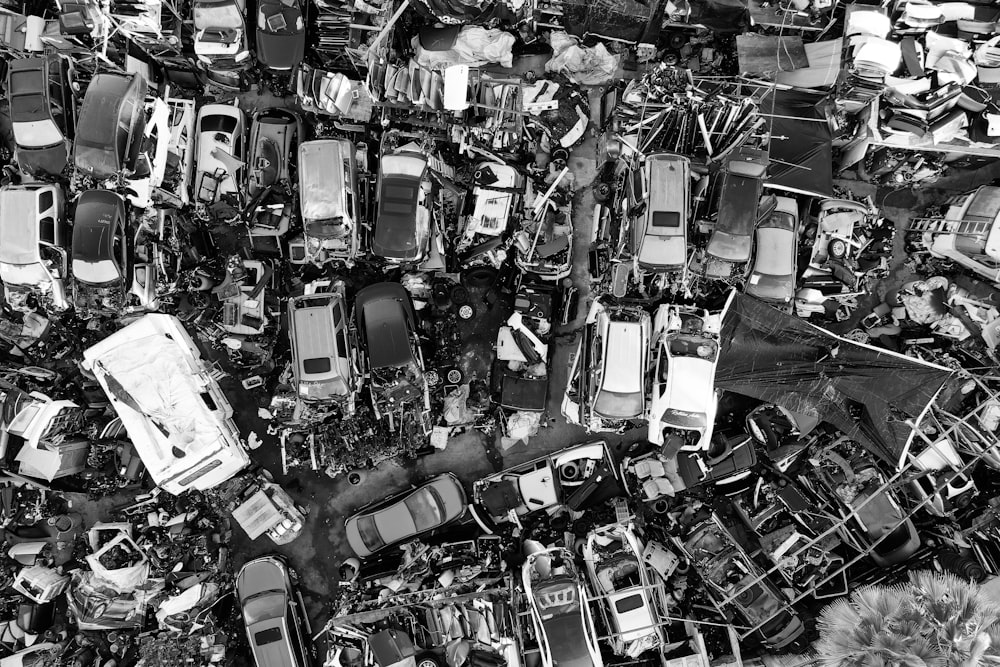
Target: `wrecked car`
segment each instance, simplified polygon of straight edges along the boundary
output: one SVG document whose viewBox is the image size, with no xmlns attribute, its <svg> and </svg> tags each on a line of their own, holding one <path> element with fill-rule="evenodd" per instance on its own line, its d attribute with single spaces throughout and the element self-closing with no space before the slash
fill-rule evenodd
<svg viewBox="0 0 1000 667">
<path fill-rule="evenodd" d="M 651 326 L 650 316 L 644 309 L 635 306 L 607 305 L 597 299 L 591 308 L 571 365 L 569 379 L 562 403 L 562 413 L 570 423 L 581 424 L 591 431 L 612 429 L 622 422 L 642 418 L 646 411 L 647 390 L 646 375 L 650 348 Z"/>
<path fill-rule="evenodd" d="M 394 413 L 407 407 L 411 410 L 429 410 L 429 392 L 424 372 L 424 363 L 418 335 L 416 317 L 410 296 L 401 284 L 384 282 L 368 286 L 358 292 L 355 301 L 354 317 L 358 341 L 362 352 L 364 374 L 369 386 L 376 415 L 393 417 Z"/>
<path fill-rule="evenodd" d="M 76 130 L 74 157 L 76 168 L 97 180 L 112 178 L 131 168 L 138 151 L 137 141 L 141 135 L 143 124 L 144 102 L 147 90 L 146 82 L 140 74 L 97 73 L 91 80 L 84 97 Z"/>
<path fill-rule="evenodd" d="M 207 205 L 212 205 L 226 197 L 235 197 L 238 201 L 241 191 L 239 173 L 244 166 L 242 162 L 244 155 L 245 114 L 239 107 L 232 104 L 206 104 L 198 110 L 196 125 L 196 148 L 195 201 Z"/>
<path fill-rule="evenodd" d="M 769 217 L 757 225 L 755 232 L 754 254 L 746 281 L 745 293 L 773 304 L 787 304 L 794 298 L 797 269 L 798 239 L 798 205 L 794 199 L 786 197 L 776 197 L 777 205 Z"/>
<path fill-rule="evenodd" d="M 654 353 L 653 379 L 648 414 L 648 441 L 662 445 L 664 428 L 669 428 L 697 433 L 696 439 L 681 448 L 685 450 L 703 450 L 708 448 L 712 437 L 718 399 L 714 384 L 720 349 L 719 333 L 721 315 L 711 316 L 708 311 L 690 307 L 664 304 L 656 312 L 654 328 Z"/>
<path fill-rule="evenodd" d="M 473 485 L 474 502 L 495 522 L 517 521 L 519 517 L 564 504 L 576 512 L 614 497 L 622 491 L 619 471 L 605 442 L 598 441 L 571 447 L 527 462 L 477 480 Z"/>
<path fill-rule="evenodd" d="M 549 193 L 549 198 L 538 197 L 530 216 L 525 216 L 521 224 L 521 229 L 515 234 L 514 243 L 516 249 L 515 262 L 522 271 L 535 274 L 543 280 L 561 280 L 570 274 L 572 267 L 573 244 L 572 197 L 568 191 L 558 189 Z"/>
<path fill-rule="evenodd" d="M 116 312 L 124 302 L 127 278 L 131 278 L 131 244 L 126 235 L 127 221 L 126 203 L 120 195 L 107 190 L 89 190 L 82 193 L 77 202 L 73 228 L 72 247 L 73 302 L 78 312 L 84 314 L 98 312 Z"/>
<path fill-rule="evenodd" d="M 433 184 L 430 177 L 427 157 L 419 153 L 401 150 L 395 153 L 382 156 L 379 165 L 377 211 L 370 251 L 377 257 L 396 263 L 415 263 L 425 259 L 429 250 L 433 225 L 432 214 L 432 202 Z"/>
<path fill-rule="evenodd" d="M 573 563 L 573 553 L 560 546 L 530 554 L 522 567 L 522 584 L 529 604 L 533 633 L 538 644 L 542 667 L 555 667 L 559 665 L 572 665 L 576 667 L 604 667 L 582 575 Z"/>
<path fill-rule="evenodd" d="M 460 481 L 452 473 L 444 473 L 415 488 L 404 491 L 365 508 L 348 518 L 345 523 L 346 538 L 353 552 L 361 558 L 366 558 L 387 547 L 441 528 L 462 516 L 467 508 L 466 497 Z"/>
<path fill-rule="evenodd" d="M 235 588 L 251 651 L 257 665 L 284 665 L 288 667 L 309 667 L 313 664 L 311 638 L 312 633 L 305 605 L 295 585 L 296 577 L 280 557 L 266 556 L 248 562 L 240 569 L 235 581 Z"/>
<path fill-rule="evenodd" d="M 160 304 L 160 296 L 175 286 L 181 265 L 180 253 L 175 250 L 179 243 L 175 236 L 177 229 L 176 212 L 172 209 L 158 208 L 144 213 L 135 231 L 132 247 L 131 285 L 129 291 L 137 305 L 143 309 L 156 310 Z"/>
<path fill-rule="evenodd" d="M 57 55 L 40 57 L 18 58 L 9 62 L 6 87 L 10 110 L 11 127 L 14 136 L 16 160 L 20 169 L 28 174 L 60 175 L 67 164 L 76 122 L 76 106 L 72 88 L 70 60 Z"/>
<path fill-rule="evenodd" d="M 486 263 L 496 269 L 502 263 L 505 247 L 511 232 L 511 227 L 518 214 L 524 188 L 524 178 L 514 167 L 497 162 L 485 161 L 478 164 L 475 169 L 471 197 L 471 211 L 465 216 L 461 237 L 456 241 L 455 250 L 460 265 L 464 268 L 474 264 Z"/>
<path fill-rule="evenodd" d="M 197 0 L 193 3 L 194 51 L 198 60 L 205 68 L 212 82 L 226 89 L 240 89 L 243 82 L 243 71 L 249 67 L 251 55 L 247 35 L 245 0 Z"/>
<path fill-rule="evenodd" d="M 43 302 L 49 301 L 55 310 L 64 310 L 70 305 L 65 291 L 68 272 L 67 248 L 69 232 L 65 218 L 65 204 L 63 190 L 57 185 L 34 184 L 17 186 L 11 185 L 0 188 L 0 279 L 3 283 L 5 303 L 16 309 L 25 309 L 28 295 L 34 295 Z"/>
<path fill-rule="evenodd" d="M 301 0 L 260 0 L 257 4 L 256 47 L 257 58 L 263 66 L 276 71 L 291 71 L 303 60 L 306 42 L 306 23 Z"/>
<path fill-rule="evenodd" d="M 298 164 L 299 195 L 305 246 L 305 260 L 318 265 L 333 261 L 353 263 L 360 250 L 360 217 L 357 188 L 358 178 L 354 144 L 347 139 L 308 140 L 299 145 Z"/>
<path fill-rule="evenodd" d="M 110 401 L 153 480 L 168 493 L 179 494 L 189 489 L 203 490 L 211 488 L 231 478 L 250 463 L 233 418 L 233 409 L 191 337 L 176 317 L 157 313 L 144 316 L 84 351 L 82 367 L 96 378 Z"/>
<path fill-rule="evenodd" d="M 708 256 L 731 264 L 741 264 L 750 260 L 754 228 L 757 221 L 758 206 L 768 165 L 768 151 L 743 147 L 737 151 L 724 163 L 718 205 L 718 216 L 706 249 Z"/>
<path fill-rule="evenodd" d="M 494 388 L 495 399 L 503 409 L 514 411 L 539 412 L 545 410 L 548 393 L 548 366 L 549 346 L 555 298 L 555 289 L 544 283 L 522 283 L 518 288 L 514 300 L 514 312 L 497 332 L 496 361 L 491 377 Z"/>
</svg>

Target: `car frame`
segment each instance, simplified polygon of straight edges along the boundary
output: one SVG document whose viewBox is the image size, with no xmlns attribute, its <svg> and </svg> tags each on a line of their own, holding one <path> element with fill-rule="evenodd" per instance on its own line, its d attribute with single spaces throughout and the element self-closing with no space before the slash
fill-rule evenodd
<svg viewBox="0 0 1000 667">
<path fill-rule="evenodd" d="M 663 429 L 668 428 L 698 432 L 697 443 L 681 446 L 684 451 L 704 451 L 710 446 L 718 404 L 718 394 L 714 386 L 715 374 L 721 348 L 720 333 L 722 314 L 711 315 L 707 310 L 686 306 L 663 304 L 657 310 L 654 321 L 652 373 L 652 386 L 647 414 L 649 442 L 663 444 Z"/>
<path fill-rule="evenodd" d="M 776 207 L 767 218 L 756 226 L 753 258 L 750 264 L 744 292 L 761 300 L 777 304 L 789 304 L 794 297 L 797 272 L 799 221 L 798 205 L 795 199 L 788 197 L 776 197 Z M 784 268 L 776 268 L 776 264 L 787 261 L 787 273 Z"/>
<path fill-rule="evenodd" d="M 65 197 L 60 186 L 47 184 L 7 185 L 0 189 L 0 279 L 3 283 L 4 299 L 8 305 L 19 310 L 26 309 L 26 297 L 30 294 L 49 298 L 55 310 L 65 310 L 70 304 L 66 291 L 69 269 L 67 248 L 70 234 L 65 215 Z M 27 205 L 32 206 L 37 213 L 27 220 L 21 208 Z M 12 234 L 14 226 L 25 235 Z M 50 192 L 51 202 L 47 204 L 49 198 L 43 195 Z"/>
<path fill-rule="evenodd" d="M 292 0 L 291 4 L 287 4 L 281 0 L 257 0 L 255 37 L 257 58 L 261 65 L 276 71 L 291 71 L 302 61 L 305 52 L 307 16 L 303 6 L 308 7 L 308 3 L 301 0 Z M 291 28 L 288 21 L 296 21 L 297 27 Z M 266 9 L 274 10 L 269 14 L 265 14 Z"/>
<path fill-rule="evenodd" d="M 233 104 L 208 104 L 199 108 L 195 125 L 196 155 L 196 168 L 194 182 L 195 194 L 194 201 L 209 205 L 216 204 L 223 196 L 231 195 L 241 200 L 241 179 L 239 173 L 232 173 L 227 169 L 223 160 L 213 155 L 218 150 L 224 149 L 225 153 L 239 161 L 243 160 L 245 148 L 246 115 L 241 109 Z M 227 119 L 231 121 L 217 128 L 207 122 L 212 118 Z"/>
<path fill-rule="evenodd" d="M 765 150 L 742 147 L 726 160 L 722 169 L 722 180 L 716 222 L 705 251 L 709 257 L 733 264 L 740 264 L 750 261 L 754 229 L 757 222 L 759 203 L 768 167 L 769 153 Z"/>
<path fill-rule="evenodd" d="M 126 291 L 131 288 L 132 272 L 131 249 L 132 239 L 128 233 L 128 215 L 124 198 L 110 190 L 86 190 L 77 199 L 72 236 L 71 266 L 74 306 L 80 311 L 116 310 L 120 304 L 114 302 L 124 299 Z M 107 272 L 100 275 L 96 274 L 97 265 L 112 269 L 114 274 Z"/>
<path fill-rule="evenodd" d="M 311 667 L 314 663 L 311 639 L 312 632 L 305 605 L 295 583 L 297 577 L 280 556 L 265 556 L 250 561 L 243 565 L 236 577 L 235 590 L 254 662 L 260 667 L 270 667 L 280 665 L 291 667 Z M 247 609 L 252 601 L 263 602 L 267 597 L 278 598 L 272 601 L 280 604 L 280 608 L 272 612 L 270 618 L 248 619 Z M 261 579 L 262 583 L 252 586 L 249 580 L 254 577 Z M 265 652 L 264 645 L 273 649 Z M 280 643 L 280 648 L 272 645 Z M 271 588 L 260 588 L 265 585 Z"/>
<path fill-rule="evenodd" d="M 431 197 L 433 189 L 428 158 L 422 154 L 407 150 L 399 150 L 381 157 L 377 179 L 378 198 L 376 218 L 372 232 L 371 251 L 375 256 L 393 263 L 416 263 L 424 260 L 429 253 L 432 231 Z M 394 237 L 403 239 L 402 243 L 390 243 L 389 239 Z"/>
<path fill-rule="evenodd" d="M 522 586 L 529 604 L 533 630 L 538 644 L 542 667 L 603 667 L 603 661 L 583 579 L 573 562 L 573 554 L 565 548 L 555 547 L 529 554 L 522 567 Z"/>
<path fill-rule="evenodd" d="M 359 558 L 366 558 L 394 545 L 440 529 L 452 523 L 464 515 L 468 506 L 465 492 L 459 479 L 453 473 L 443 473 L 418 486 L 394 495 L 356 512 L 345 521 L 346 538 L 351 549 Z M 397 524 L 401 520 L 409 519 L 413 525 L 412 529 L 402 530 L 393 535 L 388 535 L 389 521 Z M 418 512 L 432 508 L 432 503 L 438 506 L 429 513 L 435 515 L 430 522 L 425 516 L 422 523 L 418 523 Z M 417 504 L 421 505 L 415 509 L 410 503 Z M 408 513 L 395 515 L 400 512 Z"/>
<path fill-rule="evenodd" d="M 624 421 L 642 419 L 646 416 L 648 387 L 647 372 L 651 333 L 651 319 L 648 312 L 637 306 L 606 304 L 599 299 L 592 304 L 577 346 L 561 406 L 562 415 L 571 423 L 582 425 L 590 431 L 607 430 Z M 624 405 L 617 413 L 607 408 L 622 396 L 638 397 L 638 404 Z M 601 404 L 602 394 L 614 399 Z M 612 360 L 610 352 L 617 354 Z"/>
<path fill-rule="evenodd" d="M 6 87 L 15 146 L 15 155 L 19 169 L 26 174 L 59 176 L 69 162 L 76 119 L 76 101 L 73 93 L 71 60 L 58 55 L 37 56 L 10 60 L 6 78 Z M 28 146 L 29 133 L 41 131 L 47 122 L 59 134 L 58 138 L 53 134 Z"/>
<path fill-rule="evenodd" d="M 117 176 L 133 166 L 137 147 L 136 141 L 142 135 L 147 87 L 146 81 L 141 74 L 124 74 L 101 72 L 92 77 L 85 93 L 78 120 L 74 143 L 74 164 L 78 170 L 98 180 L 103 180 Z"/>
</svg>

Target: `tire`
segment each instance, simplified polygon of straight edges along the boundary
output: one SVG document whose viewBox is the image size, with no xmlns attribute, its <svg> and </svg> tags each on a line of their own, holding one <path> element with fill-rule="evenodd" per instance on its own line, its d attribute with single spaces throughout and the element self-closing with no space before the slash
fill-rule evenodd
<svg viewBox="0 0 1000 667">
<path fill-rule="evenodd" d="M 456 367 L 448 369 L 445 374 L 446 379 L 448 383 L 456 385 L 461 384 L 464 379 L 464 375 L 460 369 Z"/>
<path fill-rule="evenodd" d="M 469 302 L 469 294 L 467 289 L 460 285 L 455 285 L 450 292 L 450 298 L 453 304 L 460 306 Z"/>
<path fill-rule="evenodd" d="M 429 652 L 425 652 L 416 656 L 416 667 L 448 667 L 443 659 L 443 658 L 434 653 Z"/>
<path fill-rule="evenodd" d="M 829 258 L 837 260 L 841 260 L 847 255 L 848 249 L 848 244 L 844 241 L 840 239 L 832 239 L 827 246 L 827 250 Z"/>
<path fill-rule="evenodd" d="M 462 276 L 462 283 L 467 287 L 473 287 L 484 288 L 493 286 L 497 278 L 497 271 L 491 267 L 481 266 L 471 268 L 465 271 Z"/>
<path fill-rule="evenodd" d="M 470 320 L 474 318 L 476 314 L 476 309 L 470 304 L 466 304 L 459 307 L 458 314 L 459 318 L 466 321 Z"/>
<path fill-rule="evenodd" d="M 612 185 L 606 182 L 601 182 L 594 188 L 593 193 L 594 198 L 597 203 L 605 203 L 611 199 L 614 191 Z"/>
</svg>

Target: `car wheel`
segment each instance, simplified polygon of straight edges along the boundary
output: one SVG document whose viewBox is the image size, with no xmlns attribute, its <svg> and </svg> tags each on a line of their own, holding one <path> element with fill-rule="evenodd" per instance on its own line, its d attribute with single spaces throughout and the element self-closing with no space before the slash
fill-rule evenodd
<svg viewBox="0 0 1000 667">
<path fill-rule="evenodd" d="M 433 653 L 423 653 L 416 657 L 416 667 L 447 667 L 447 666 L 442 658 Z"/>
<path fill-rule="evenodd" d="M 425 372 L 425 377 L 427 384 L 431 387 L 435 387 L 442 381 L 439 374 L 436 370 L 430 369 Z"/>
<path fill-rule="evenodd" d="M 469 297 L 468 290 L 464 287 L 460 285 L 455 285 L 450 292 L 450 298 L 453 304 L 460 306 L 469 302 Z"/>
<path fill-rule="evenodd" d="M 828 256 L 832 259 L 838 260 L 842 259 L 847 255 L 848 249 L 848 244 L 843 239 L 833 239 L 828 244 L 827 248 Z"/>
<path fill-rule="evenodd" d="M 602 182 L 595 187 L 593 193 L 594 198 L 597 203 L 604 203 L 610 200 L 613 194 L 613 189 L 610 183 Z"/>
<path fill-rule="evenodd" d="M 475 316 L 476 312 L 474 307 L 469 304 L 465 304 L 460 307 L 458 311 L 458 315 L 460 319 L 465 320 L 471 320 Z"/>
<path fill-rule="evenodd" d="M 446 376 L 447 382 L 450 384 L 461 384 L 464 378 L 464 374 L 462 372 L 458 367 L 447 369 Z"/>
<path fill-rule="evenodd" d="M 493 285 L 497 278 L 497 272 L 494 268 L 485 266 L 481 266 L 471 268 L 465 271 L 462 276 L 462 281 L 465 286 L 470 287 L 489 287 Z"/>
</svg>

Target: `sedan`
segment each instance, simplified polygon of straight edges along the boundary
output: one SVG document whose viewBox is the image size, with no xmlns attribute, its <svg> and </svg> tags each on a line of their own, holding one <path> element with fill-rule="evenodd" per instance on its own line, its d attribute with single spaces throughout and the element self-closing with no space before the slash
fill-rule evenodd
<svg viewBox="0 0 1000 667">
<path fill-rule="evenodd" d="M 126 213 L 125 202 L 121 196 L 108 190 L 89 190 L 82 193 L 77 201 L 72 240 L 72 265 L 74 300 L 78 308 L 88 308 L 81 302 L 85 291 L 101 297 L 111 297 L 115 288 L 123 288 L 128 269 L 128 252 L 126 236 Z"/>
<path fill-rule="evenodd" d="M 371 251 L 378 257 L 394 262 L 418 262 L 424 259 L 428 251 L 431 233 L 431 198 L 432 187 L 426 157 L 417 153 L 400 152 L 382 157 L 378 177 L 378 206 Z"/>
<path fill-rule="evenodd" d="M 536 552 L 528 556 L 522 568 L 522 584 L 530 605 L 530 615 L 543 667 L 603 667 L 603 661 L 597 641 L 597 636 L 582 578 L 573 561 L 573 554 L 565 548 L 558 547 Z"/>
<path fill-rule="evenodd" d="M 421 486 L 390 498 L 363 510 L 347 519 L 345 526 L 348 543 L 357 556 L 364 558 L 390 546 L 440 528 L 461 517 L 467 509 L 466 495 L 459 480 L 450 472 L 437 476 Z"/>
<path fill-rule="evenodd" d="M 569 422 L 585 425 L 589 430 L 605 430 L 605 422 L 615 422 L 643 417 L 646 409 L 646 371 L 648 360 L 651 326 L 649 314 L 643 308 L 627 306 L 608 306 L 596 300 L 592 307 L 574 358 L 561 411 Z"/>
<path fill-rule="evenodd" d="M 685 306 L 661 305 L 656 314 L 654 331 L 655 361 L 652 393 L 648 414 L 648 441 L 661 445 L 664 441 L 663 430 L 668 427 L 698 433 L 697 441 L 681 448 L 687 450 L 706 450 L 711 442 L 717 403 L 714 381 L 719 354 L 718 318 L 712 318 L 707 311 Z"/>
<path fill-rule="evenodd" d="M 768 165 L 768 152 L 756 149 L 742 148 L 731 157 L 723 168 L 722 185 L 718 206 L 718 218 L 706 249 L 708 255 L 719 260 L 736 264 L 744 263 L 750 260 L 754 227 L 756 223 L 758 206 Z"/>
<path fill-rule="evenodd" d="M 216 73 L 215 81 L 227 87 L 229 83 L 238 85 L 241 80 L 238 72 L 250 66 L 250 56 L 245 17 L 246 13 L 245 0 L 196 0 L 193 5 L 194 41 L 194 51 L 199 61 L 205 65 L 210 74 Z"/>
<path fill-rule="evenodd" d="M 196 123 L 196 154 L 195 201 L 208 205 L 214 204 L 227 195 L 238 195 L 240 191 L 238 173 L 243 166 L 244 140 L 246 121 L 244 112 L 238 107 L 228 104 L 207 104 L 199 110 Z"/>
<path fill-rule="evenodd" d="M 293 586 L 294 574 L 279 557 L 265 556 L 246 563 L 237 575 L 235 587 L 252 654 L 257 667 L 310 667 L 313 663 L 310 644 L 311 630 L 302 597 Z"/>
<path fill-rule="evenodd" d="M 755 252 L 745 292 L 764 301 L 783 304 L 791 301 L 794 295 L 797 255 L 798 209 L 796 200 L 786 197 L 777 197 L 777 206 L 767 220 L 758 225 L 756 232 Z"/>
<path fill-rule="evenodd" d="M 18 166 L 24 173 L 35 174 L 59 175 L 67 164 L 75 117 L 75 101 L 72 93 L 68 60 L 57 56 L 16 59 L 10 62 L 7 78 L 7 90 Z"/>
<path fill-rule="evenodd" d="M 136 141 L 142 134 L 146 82 L 140 74 L 99 73 L 92 78 L 85 94 L 77 127 L 74 149 L 75 164 L 77 168 L 93 178 L 100 180 L 111 178 L 131 168 L 137 149 Z"/>
<path fill-rule="evenodd" d="M 259 0 L 257 6 L 257 29 L 256 34 L 257 56 L 261 64 L 273 70 L 282 71 L 292 70 L 302 61 L 306 44 L 305 20 L 299 0 Z"/>
</svg>

